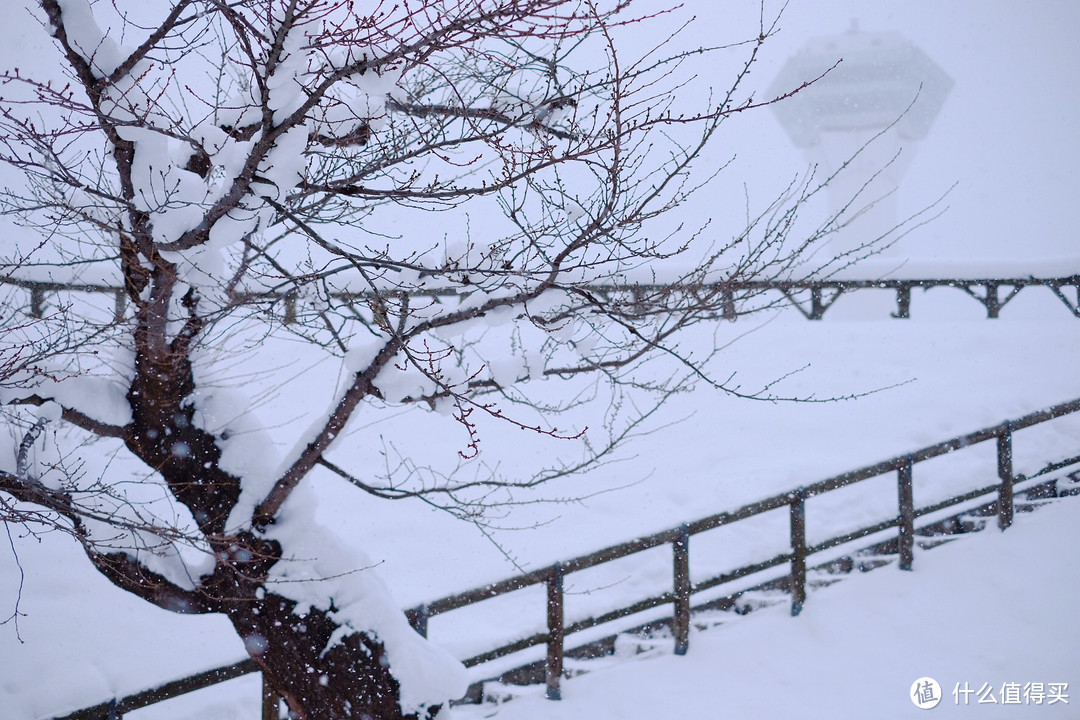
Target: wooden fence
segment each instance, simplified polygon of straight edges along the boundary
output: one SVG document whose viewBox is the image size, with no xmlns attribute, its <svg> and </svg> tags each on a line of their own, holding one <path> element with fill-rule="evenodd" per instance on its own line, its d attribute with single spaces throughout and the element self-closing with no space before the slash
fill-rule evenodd
<svg viewBox="0 0 1080 720">
<path fill-rule="evenodd" d="M 951 288 L 960 290 L 983 305 L 989 318 L 998 318 L 1003 307 L 1027 287 L 1045 287 L 1066 306 L 1074 317 L 1080 318 L 1080 275 L 1053 278 L 908 279 L 852 280 L 747 280 L 679 286 L 641 284 L 619 285 L 594 284 L 582 288 L 611 301 L 615 295 L 630 302 L 654 302 L 680 295 L 684 303 L 705 301 L 719 308 L 718 317 L 732 321 L 746 312 L 737 308 L 747 297 L 759 297 L 768 292 L 773 292 L 776 300 L 764 303 L 769 308 L 785 303 L 795 308 L 807 319 L 819 321 L 841 295 L 861 290 L 890 290 L 896 294 L 896 310 L 890 317 L 901 319 L 911 318 L 912 291 L 916 289 Z M 123 320 L 127 306 L 127 295 L 122 287 L 88 283 L 66 283 L 0 278 L 0 283 L 20 288 L 28 293 L 28 300 L 24 308 L 28 315 L 39 318 L 45 316 L 49 296 L 63 292 L 112 295 L 115 321 Z M 280 291 L 233 292 L 228 301 L 235 305 L 248 304 L 263 307 L 287 324 L 295 323 L 304 315 L 305 296 L 297 290 Z M 337 291 L 331 288 L 314 286 L 306 289 L 323 304 L 349 307 L 357 319 L 363 319 L 357 308 L 364 308 L 373 297 L 370 293 Z M 453 288 L 416 291 L 411 295 L 437 302 L 460 300 L 469 296 L 472 291 Z"/>
<path fill-rule="evenodd" d="M 426 636 L 429 618 L 542 583 L 546 585 L 547 631 L 517 639 L 462 661 L 469 668 L 536 646 L 546 645 L 545 676 L 547 697 L 559 700 L 567 636 L 670 603 L 675 652 L 682 655 L 688 649 L 692 596 L 786 564 L 792 615 L 798 615 L 806 600 L 808 557 L 895 527 L 900 569 L 912 569 L 916 519 L 993 494 L 998 526 L 1003 530 L 1013 523 L 1014 489 L 1017 483 L 1080 463 L 1080 455 L 1052 462 L 1028 477 L 1013 473 L 1013 433 L 1079 411 L 1079 398 L 793 490 L 659 532 L 615 545 L 475 589 L 446 597 L 406 611 L 415 630 Z M 565 576 L 665 545 L 672 546 L 673 589 L 619 609 L 566 624 L 564 609 Z M 783 508 L 789 509 L 790 551 L 693 583 L 690 579 L 690 539 L 697 534 Z M 895 472 L 898 516 L 811 544 L 806 535 L 806 500 L 855 484 Z M 919 463 L 984 443 L 996 444 L 997 482 L 926 505 L 917 504 L 913 489 L 914 468 Z M 123 713 L 258 670 L 250 659 L 202 673 L 150 690 L 71 713 L 58 720 L 118 720 Z M 272 692 L 263 689 L 263 720 L 278 720 L 278 701 Z"/>
</svg>

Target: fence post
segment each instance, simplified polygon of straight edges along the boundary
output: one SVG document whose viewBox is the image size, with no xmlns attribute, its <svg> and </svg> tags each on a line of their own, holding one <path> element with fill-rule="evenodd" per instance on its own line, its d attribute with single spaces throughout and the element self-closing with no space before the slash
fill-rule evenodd
<svg viewBox="0 0 1080 720">
<path fill-rule="evenodd" d="M 999 487 L 998 511 L 998 524 L 1001 531 L 1007 528 L 1012 524 L 1014 513 L 1014 503 L 1013 482 L 1014 484 L 1012 445 L 1012 428 L 1010 422 L 1006 422 L 1002 433 L 997 436 L 998 473 L 1001 483 Z"/>
<path fill-rule="evenodd" d="M 911 295 L 911 285 L 902 283 L 896 287 L 897 312 L 891 315 L 897 319 L 910 319 Z"/>
<path fill-rule="evenodd" d="M 734 296 L 734 292 L 730 285 L 724 285 L 721 291 L 721 297 L 722 317 L 727 320 L 734 321 L 737 317 L 737 313 Z"/>
<path fill-rule="evenodd" d="M 817 286 L 810 287 L 811 299 L 811 310 L 808 319 L 813 320 L 822 320 L 825 309 L 823 302 L 823 292 L 821 287 Z"/>
<path fill-rule="evenodd" d="M 989 282 L 986 285 L 986 299 L 985 304 L 987 311 L 987 315 L 988 319 L 995 319 L 999 317 L 1001 307 L 1001 303 L 999 297 L 999 286 L 997 283 Z"/>
<path fill-rule="evenodd" d="M 279 697 L 267 682 L 265 674 L 262 674 L 262 697 L 261 720 L 280 720 L 280 714 Z"/>
<path fill-rule="evenodd" d="M 283 324 L 290 325 L 297 322 L 297 295 L 293 292 L 289 292 L 283 297 L 285 309 L 284 313 Z"/>
<path fill-rule="evenodd" d="M 30 288 L 31 306 L 30 316 L 34 318 L 44 318 L 45 291 L 43 287 L 35 284 Z"/>
<path fill-rule="evenodd" d="M 806 540 L 805 517 L 805 502 L 806 494 L 804 488 L 799 488 L 791 494 L 790 519 L 791 543 L 793 553 L 791 563 L 791 571 L 790 580 L 792 600 L 791 615 L 796 616 L 800 613 L 806 598 Z"/>
<path fill-rule="evenodd" d="M 410 624 L 416 632 L 427 639 L 428 633 L 428 624 L 429 616 L 428 609 L 426 604 L 422 604 L 415 608 L 407 614 Z"/>
<path fill-rule="evenodd" d="M 546 666 L 546 697 L 551 700 L 561 700 L 560 681 L 563 669 L 564 612 L 563 603 L 563 571 L 561 563 L 555 563 L 552 569 L 552 574 L 548 582 L 548 648 Z"/>
<path fill-rule="evenodd" d="M 915 517 L 913 495 L 912 462 L 908 461 L 898 469 L 899 526 L 898 548 L 899 558 L 899 566 L 901 570 L 911 570 L 913 562 L 914 530 L 914 523 Z"/>
<path fill-rule="evenodd" d="M 119 323 L 123 321 L 126 308 L 126 294 L 123 290 L 115 292 L 114 297 L 114 322 Z"/>
<path fill-rule="evenodd" d="M 689 571 L 689 525 L 684 523 L 680 528 L 678 537 L 673 545 L 674 605 L 673 624 L 675 639 L 675 647 L 674 651 L 676 655 L 685 655 L 688 649 L 688 644 L 690 620 L 690 607 L 691 585 Z"/>
</svg>

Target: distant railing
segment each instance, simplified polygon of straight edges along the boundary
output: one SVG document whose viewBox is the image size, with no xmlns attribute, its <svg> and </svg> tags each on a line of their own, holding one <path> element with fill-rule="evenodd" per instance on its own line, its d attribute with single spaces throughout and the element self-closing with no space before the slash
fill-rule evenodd
<svg viewBox="0 0 1080 720">
<path fill-rule="evenodd" d="M 820 320 L 841 295 L 868 289 L 895 291 L 897 309 L 890 316 L 899 319 L 911 318 L 912 289 L 955 288 L 978 301 L 985 307 L 987 318 L 998 318 L 1003 307 L 1027 287 L 1047 287 L 1070 311 L 1074 317 L 1080 318 L 1080 274 L 1067 277 L 1040 278 L 829 280 L 752 280 L 672 286 L 649 284 L 594 284 L 581 288 L 595 295 L 609 299 L 615 296 L 645 302 L 682 293 L 693 301 L 709 298 L 709 303 L 718 307 L 716 317 L 733 321 L 745 313 L 738 304 L 748 297 L 770 292 L 779 293 L 777 301 L 767 305 L 789 304 L 809 320 Z M 28 292 L 27 315 L 39 318 L 45 316 L 48 295 L 63 292 L 74 292 L 112 295 L 115 321 L 123 320 L 127 305 L 127 293 L 120 287 L 89 283 L 66 283 L 0 278 L 0 283 L 20 288 Z M 287 324 L 296 323 L 304 314 L 304 304 L 310 302 L 296 290 L 276 292 L 232 292 L 229 299 L 231 303 L 263 305 Z M 320 302 L 357 309 L 366 307 L 374 294 L 320 288 L 311 290 Z M 464 299 L 476 291 L 467 287 L 410 291 L 409 296 L 439 302 Z M 353 313 L 357 319 L 364 320 L 361 314 Z"/>
<path fill-rule="evenodd" d="M 426 637 L 429 618 L 542 583 L 546 584 L 547 631 L 515 640 L 462 661 L 469 668 L 539 645 L 546 645 L 545 674 L 547 697 L 559 700 L 566 636 L 670 603 L 675 654 L 686 653 L 689 642 L 691 596 L 787 563 L 792 615 L 798 615 L 806 601 L 807 559 L 813 555 L 896 527 L 900 569 L 912 569 L 916 519 L 994 493 L 998 526 L 1004 530 L 1013 523 L 1015 484 L 1080 462 L 1080 455 L 1049 464 L 1029 477 L 1013 474 L 1013 433 L 1080 410 L 1080 398 L 989 427 L 753 503 L 603 549 L 407 610 L 411 625 Z M 564 582 L 567 575 L 665 545 L 672 545 L 673 590 L 612 611 L 566 624 L 564 609 Z M 786 507 L 788 511 L 791 550 L 692 584 L 689 572 L 689 548 L 691 536 Z M 806 531 L 806 500 L 872 478 L 896 472 L 898 516 L 808 545 Z M 913 467 L 919 463 L 989 441 L 995 442 L 998 482 L 921 507 L 916 504 L 913 489 Z M 122 713 L 258 670 L 250 659 L 196 675 L 157 688 L 72 713 L 57 720 L 118 720 Z M 278 700 L 264 687 L 263 720 L 277 720 Z"/>
</svg>

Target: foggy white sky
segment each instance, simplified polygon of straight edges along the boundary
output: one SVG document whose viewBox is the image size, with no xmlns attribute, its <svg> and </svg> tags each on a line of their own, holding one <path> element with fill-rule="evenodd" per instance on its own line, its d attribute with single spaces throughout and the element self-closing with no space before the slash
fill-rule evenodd
<svg viewBox="0 0 1080 720">
<path fill-rule="evenodd" d="M 956 181 L 948 202 L 950 209 L 942 218 L 906 238 L 900 252 L 918 259 L 986 258 L 1022 261 L 1059 256 L 1080 257 L 1073 208 L 1080 194 L 1080 45 L 1080 4 L 1070 0 L 958 2 L 927 0 L 881 0 L 871 3 L 848 0 L 792 0 L 781 22 L 782 31 L 758 68 L 758 82 L 766 88 L 788 57 L 814 37 L 844 33 L 856 18 L 863 32 L 898 31 L 919 47 L 950 75 L 956 84 L 928 137 L 920 143 L 900 187 L 900 213 L 917 211 Z M 748 131 L 748 141 L 756 146 L 753 176 L 790 175 L 806 163 L 773 118 L 759 118 Z M 699 18 L 714 29 L 725 25 L 725 3 L 690 3 Z M 753 21 L 756 3 L 746 2 L 742 22 Z"/>
<path fill-rule="evenodd" d="M 754 84 L 766 89 L 788 57 L 813 37 L 845 32 L 855 18 L 864 32 L 898 31 L 918 46 L 951 76 L 956 83 L 928 138 L 919 145 L 902 182 L 898 206 L 902 215 L 921 209 L 955 182 L 946 215 L 907 238 L 896 254 L 931 260 L 997 259 L 1029 262 L 1054 257 L 1080 257 L 1072 210 L 1080 194 L 1080 43 L 1080 3 L 1069 0 L 946 2 L 935 0 L 791 0 L 781 23 L 782 30 L 754 70 Z M 727 128 L 719 154 L 740 153 L 730 185 L 717 191 L 740 196 L 731 208 L 741 207 L 742 181 L 762 200 L 806 166 L 807 160 L 792 145 L 769 111 Z M 755 0 L 704 1 L 689 0 L 683 10 L 699 19 L 685 41 L 711 43 L 721 38 L 744 37 L 755 30 L 760 7 Z M 24 11 L 6 13 L 0 64 L 5 67 L 36 65 L 50 52 L 49 40 Z M 646 0 L 641 9 L 671 3 Z"/>
</svg>

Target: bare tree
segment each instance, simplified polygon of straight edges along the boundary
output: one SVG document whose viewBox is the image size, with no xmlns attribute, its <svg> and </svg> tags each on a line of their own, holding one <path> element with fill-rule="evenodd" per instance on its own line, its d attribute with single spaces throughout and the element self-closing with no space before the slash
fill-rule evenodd
<svg viewBox="0 0 1080 720">
<path fill-rule="evenodd" d="M 741 279 L 807 277 L 852 261 L 853 256 L 813 260 L 818 242 L 845 222 L 838 216 L 791 238 L 799 206 L 825 182 L 804 177 L 724 242 L 665 219 L 710 178 L 690 171 L 728 117 L 767 104 L 742 90 L 746 74 L 774 25 L 735 48 L 745 61 L 719 94 L 706 95 L 683 63 L 713 49 L 679 48 L 677 35 L 647 48 L 623 48 L 619 37 L 658 21 L 623 2 L 544 0 L 364 0 L 172 0 L 153 3 L 41 0 L 40 9 L 66 79 L 14 69 L 3 74 L 0 155 L 22 178 L 4 192 L 3 205 L 42 247 L 46 258 L 12 276 L 116 283 L 120 301 L 114 309 L 71 294 L 68 328 L 78 339 L 40 361 L 42 372 L 8 384 L 2 395 L 19 461 L 0 475 L 0 489 L 23 505 L 46 511 L 77 535 L 93 565 L 116 585 L 172 612 L 226 614 L 266 676 L 298 718 L 397 717 L 429 713 L 460 689 L 457 666 L 411 631 L 363 563 L 305 513 L 303 487 L 314 473 L 330 473 L 381 499 L 418 498 L 470 519 L 522 489 L 603 461 L 671 393 L 701 381 L 737 394 L 750 392 L 711 377 L 707 364 L 717 346 L 694 355 L 679 349 L 682 332 L 751 300 L 731 292 Z M 274 451 L 250 415 L 222 412 L 231 350 L 255 332 L 257 349 L 297 337 L 337 359 L 343 378 L 329 407 L 274 470 L 254 460 Z M 334 444 L 363 409 L 404 405 L 444 413 L 462 437 L 454 472 L 436 472 L 405 459 L 380 468 L 359 464 Z M 551 439 L 587 442 L 582 460 L 511 476 L 481 469 L 482 424 L 506 422 Z M 589 402 L 606 409 L 602 440 L 554 424 L 561 413 Z M 81 464 L 105 448 L 111 461 L 98 470 Z M 565 395 L 536 387 L 543 378 L 565 382 Z M 46 420 L 54 440 L 36 450 Z M 658 356 L 667 374 L 644 370 Z"/>
</svg>

